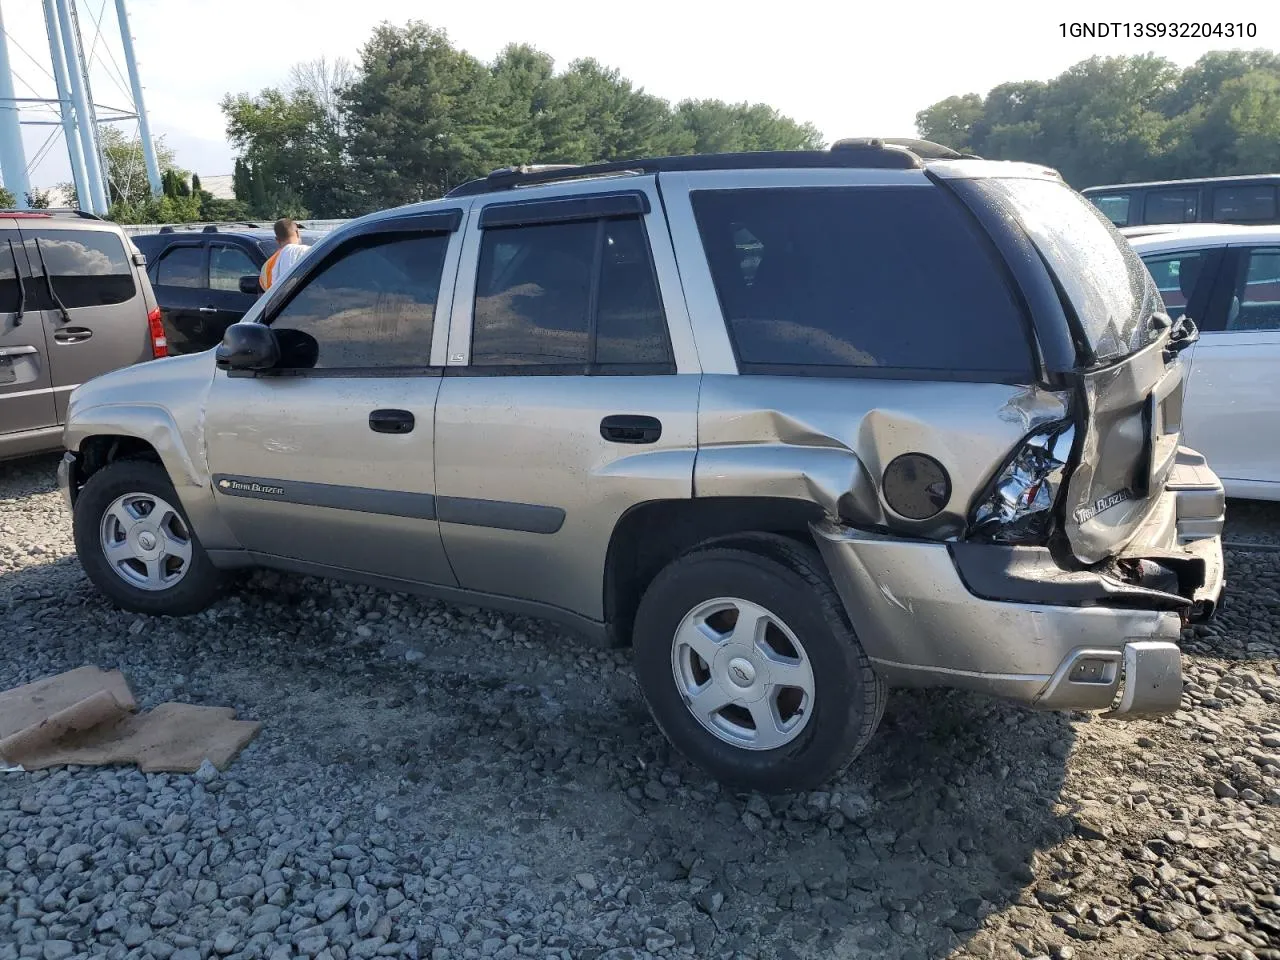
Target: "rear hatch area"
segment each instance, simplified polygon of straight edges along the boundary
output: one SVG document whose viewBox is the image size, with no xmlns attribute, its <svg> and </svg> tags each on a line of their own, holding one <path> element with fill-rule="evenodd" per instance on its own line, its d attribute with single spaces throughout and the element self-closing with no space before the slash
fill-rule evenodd
<svg viewBox="0 0 1280 960">
<path fill-rule="evenodd" d="M 1154 282 L 1131 246 L 1095 207 L 1058 180 L 1029 178 L 994 180 L 991 185 L 1014 211 L 1054 279 L 1076 344 L 1079 367 L 1069 375 L 1075 397 L 1077 446 L 1062 505 L 1061 528 L 1076 559 L 1088 566 L 1122 554 L 1150 517 L 1164 494 L 1178 458 L 1184 394 L 1194 327 L 1173 328 Z"/>
</svg>

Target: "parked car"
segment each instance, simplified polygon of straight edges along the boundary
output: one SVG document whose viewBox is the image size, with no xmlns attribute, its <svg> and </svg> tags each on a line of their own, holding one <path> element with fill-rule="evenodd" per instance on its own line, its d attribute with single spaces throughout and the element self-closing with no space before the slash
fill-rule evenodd
<svg viewBox="0 0 1280 960">
<path fill-rule="evenodd" d="M 159 233 L 134 235 L 133 242 L 147 256 L 147 272 L 158 299 L 172 355 L 206 351 L 218 345 L 226 328 L 243 317 L 261 293 L 257 278 L 263 264 L 278 247 L 271 229 L 210 224 L 193 231 L 167 226 Z M 315 238 L 304 235 L 302 242 L 309 247 Z"/>
<path fill-rule="evenodd" d="M 100 374 L 166 354 L 166 345 L 154 296 L 142 266 L 143 258 L 116 225 L 77 211 L 0 211 L 0 460 L 59 449 L 69 395 L 74 388 Z"/>
<path fill-rule="evenodd" d="M 1159 224 L 1206 222 L 1241 224 L 1280 224 L 1280 207 L 1277 203 L 1277 192 L 1280 187 L 1280 174 L 1253 176 L 1234 176 L 1095 186 L 1080 191 L 1118 227 Z"/>
<path fill-rule="evenodd" d="M 222 595 L 229 570 L 253 565 L 337 577 L 560 620 L 595 636 L 633 644 L 639 682 L 658 724 L 678 748 L 723 780 L 769 791 L 820 784 L 865 746 L 881 718 L 888 685 L 943 685 L 1002 695 L 1045 709 L 1104 710 L 1117 717 L 1172 713 L 1181 703 L 1180 627 L 1211 616 L 1222 590 L 1222 485 L 1178 434 L 1189 330 L 1169 323 L 1149 273 L 1116 230 L 1050 169 L 1018 164 L 936 159 L 882 141 L 844 141 L 825 151 L 696 156 L 493 173 L 438 200 L 356 220 L 323 239 L 293 275 L 229 329 L 219 350 L 101 379 L 74 394 L 60 481 L 73 510 L 77 551 L 93 584 L 125 610 L 190 615 Z"/>
<path fill-rule="evenodd" d="M 1172 318 L 1190 314 L 1202 335 L 1192 354 L 1193 366 L 1183 416 L 1183 432 L 1189 442 L 1205 455 L 1230 496 L 1280 501 L 1280 325 L 1280 227 L 1219 226 L 1214 228 L 1178 229 L 1129 239 L 1156 280 Z"/>
</svg>

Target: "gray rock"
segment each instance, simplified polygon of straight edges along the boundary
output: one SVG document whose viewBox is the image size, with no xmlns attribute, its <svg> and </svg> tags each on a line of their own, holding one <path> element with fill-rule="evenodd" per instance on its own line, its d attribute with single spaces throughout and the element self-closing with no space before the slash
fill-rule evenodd
<svg viewBox="0 0 1280 960">
<path fill-rule="evenodd" d="M 50 939 L 43 942 L 42 947 L 42 955 L 45 960 L 68 960 L 75 951 L 75 946 L 71 941 Z"/>
<path fill-rule="evenodd" d="M 378 921 L 381 913 L 377 898 L 367 895 L 360 898 L 352 909 L 352 913 L 357 936 L 364 937 L 370 933 Z"/>
<path fill-rule="evenodd" d="M 349 888 L 338 888 L 323 891 L 316 895 L 314 902 L 316 913 L 316 918 L 322 922 L 327 920 L 344 908 L 353 899 L 354 891 Z"/>
</svg>

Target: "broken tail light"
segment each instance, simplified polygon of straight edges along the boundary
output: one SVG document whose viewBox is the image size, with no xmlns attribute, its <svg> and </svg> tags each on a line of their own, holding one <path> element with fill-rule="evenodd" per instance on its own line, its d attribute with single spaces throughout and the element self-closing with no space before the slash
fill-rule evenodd
<svg viewBox="0 0 1280 960">
<path fill-rule="evenodd" d="M 152 343 L 153 358 L 163 358 L 168 356 L 167 340 L 162 321 L 162 311 L 157 307 L 148 313 L 149 330 Z"/>
<path fill-rule="evenodd" d="M 1040 428 L 1023 439 L 976 505 L 970 517 L 969 538 L 1007 544 L 1045 544 L 1052 530 L 1055 506 L 1064 485 L 1075 432 L 1071 423 L 1057 422 Z"/>
</svg>

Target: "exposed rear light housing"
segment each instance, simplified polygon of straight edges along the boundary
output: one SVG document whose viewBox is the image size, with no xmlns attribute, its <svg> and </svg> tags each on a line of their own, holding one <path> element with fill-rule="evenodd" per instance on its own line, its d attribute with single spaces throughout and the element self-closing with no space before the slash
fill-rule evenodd
<svg viewBox="0 0 1280 960">
<path fill-rule="evenodd" d="M 152 343 L 153 358 L 163 358 L 168 356 L 167 340 L 163 326 L 161 310 L 157 307 L 148 313 L 149 330 Z"/>
<path fill-rule="evenodd" d="M 1070 422 L 1056 422 L 1038 428 L 1022 440 L 975 505 L 970 517 L 969 538 L 996 543 L 1045 545 L 1052 532 L 1057 503 L 1066 481 L 1067 469 L 1076 432 Z"/>
</svg>

